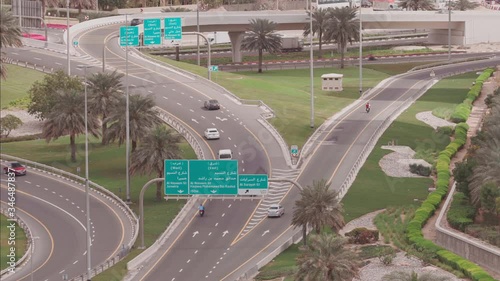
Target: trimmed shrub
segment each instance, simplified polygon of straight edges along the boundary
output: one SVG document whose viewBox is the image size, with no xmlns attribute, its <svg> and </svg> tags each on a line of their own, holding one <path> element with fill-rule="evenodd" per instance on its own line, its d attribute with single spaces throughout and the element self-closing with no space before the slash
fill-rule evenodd
<svg viewBox="0 0 500 281">
<path fill-rule="evenodd" d="M 410 171 L 411 173 L 426 177 L 430 175 L 432 170 L 431 171 L 431 167 L 425 166 L 421 164 L 410 164 L 409 167 L 410 167 Z"/>
<path fill-rule="evenodd" d="M 362 227 L 360 228 L 356 228 L 349 232 L 344 235 L 349 238 L 349 243 L 358 244 L 363 244 L 372 243 L 378 241 L 379 237 L 379 233 L 378 230 L 370 230 L 366 228 Z"/>
</svg>

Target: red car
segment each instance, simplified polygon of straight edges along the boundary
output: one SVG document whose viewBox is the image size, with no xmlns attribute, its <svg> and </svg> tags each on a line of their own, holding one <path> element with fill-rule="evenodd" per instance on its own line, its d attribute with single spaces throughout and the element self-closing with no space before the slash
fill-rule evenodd
<svg viewBox="0 0 500 281">
<path fill-rule="evenodd" d="M 24 166 L 17 162 L 9 162 L 5 168 L 4 166 L 4 171 L 6 174 L 10 172 L 12 172 L 17 176 L 26 175 L 26 169 Z"/>
</svg>

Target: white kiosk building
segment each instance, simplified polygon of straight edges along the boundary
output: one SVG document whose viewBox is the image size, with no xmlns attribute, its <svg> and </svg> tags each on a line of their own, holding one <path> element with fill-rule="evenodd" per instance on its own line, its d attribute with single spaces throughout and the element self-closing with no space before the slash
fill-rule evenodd
<svg viewBox="0 0 500 281">
<path fill-rule="evenodd" d="M 329 73 L 321 76 L 322 80 L 322 90 L 325 91 L 342 91 L 343 89 L 342 84 L 343 74 Z"/>
</svg>

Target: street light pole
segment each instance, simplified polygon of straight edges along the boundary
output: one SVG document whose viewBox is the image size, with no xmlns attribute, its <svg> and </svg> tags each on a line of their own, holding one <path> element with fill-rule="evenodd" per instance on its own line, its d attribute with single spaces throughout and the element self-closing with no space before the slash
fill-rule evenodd
<svg viewBox="0 0 500 281">
<path fill-rule="evenodd" d="M 362 56 L 362 46 L 363 42 L 362 35 L 362 8 L 360 3 L 359 14 L 359 90 L 360 96 L 361 96 L 363 92 L 362 73 L 362 63 L 363 65 Z"/>
<path fill-rule="evenodd" d="M 130 180 L 129 169 L 130 159 L 129 161 L 130 155 L 130 125 L 129 118 L 130 120 L 129 113 L 129 92 L 128 69 L 128 18 L 126 13 L 125 17 L 126 23 L 126 33 L 127 43 L 125 48 L 126 50 L 126 72 L 125 76 L 126 80 L 126 132 L 126 202 L 129 203 L 131 202 L 130 193 Z"/>
<path fill-rule="evenodd" d="M 69 9 L 70 1 L 68 0 L 66 1 L 67 13 L 67 27 L 66 31 L 67 35 L 67 73 L 69 77 L 71 75 L 70 64 L 71 64 L 70 61 L 70 37 L 69 32 L 70 34 L 69 17 Z"/>
<path fill-rule="evenodd" d="M 86 241 L 87 263 L 87 280 L 90 281 L 91 279 L 91 241 L 90 222 L 89 185 L 89 165 L 88 142 L 88 116 L 87 81 L 87 69 L 93 66 L 82 65 L 78 65 L 79 68 L 83 68 L 84 70 L 85 81 L 84 90 L 85 102 L 84 100 L 85 120 L 85 187 L 86 209 Z"/>
<path fill-rule="evenodd" d="M 311 97 L 310 128 L 314 128 L 315 124 L 314 123 L 314 84 L 313 80 L 314 76 L 313 59 L 313 35 L 312 37 L 313 29 L 313 15 L 312 4 L 312 0 L 310 0 L 310 16 L 309 20 L 310 28 L 309 38 L 310 44 L 310 91 Z"/>
<path fill-rule="evenodd" d="M 197 36 L 197 65 L 200 66 L 200 45 L 199 36 Z M 197 20 L 197 33 L 200 33 L 199 18 L 199 0 L 197 0 L 196 18 Z"/>
<path fill-rule="evenodd" d="M 451 0 L 449 0 L 448 3 L 448 61 L 452 60 L 451 59 Z"/>
</svg>

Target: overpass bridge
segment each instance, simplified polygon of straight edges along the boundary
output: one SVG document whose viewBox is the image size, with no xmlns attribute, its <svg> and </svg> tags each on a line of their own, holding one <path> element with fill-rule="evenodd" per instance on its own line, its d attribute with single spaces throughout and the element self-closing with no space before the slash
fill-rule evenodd
<svg viewBox="0 0 500 281">
<path fill-rule="evenodd" d="M 500 11 L 481 10 L 477 11 L 452 11 L 451 21 L 449 21 L 447 12 L 441 13 L 434 11 L 373 11 L 369 9 L 362 9 L 362 23 L 363 29 L 429 29 L 428 43 L 448 45 L 448 24 L 451 29 L 451 45 L 462 45 L 486 42 L 500 42 L 500 32 L 494 30 L 500 25 Z M 240 11 L 236 12 L 216 11 L 200 12 L 199 22 L 200 32 L 228 32 L 232 45 L 232 56 L 233 62 L 242 62 L 241 43 L 245 32 L 249 27 L 249 20 L 257 18 L 268 19 L 277 23 L 277 30 L 302 30 L 309 21 L 305 11 L 276 11 Z M 129 18 L 150 18 L 183 17 L 183 31 L 188 32 L 197 31 L 196 12 L 168 13 L 161 13 L 159 7 L 158 12 L 140 13 L 129 15 Z M 123 9 L 120 13 L 140 12 L 138 9 Z"/>
</svg>

